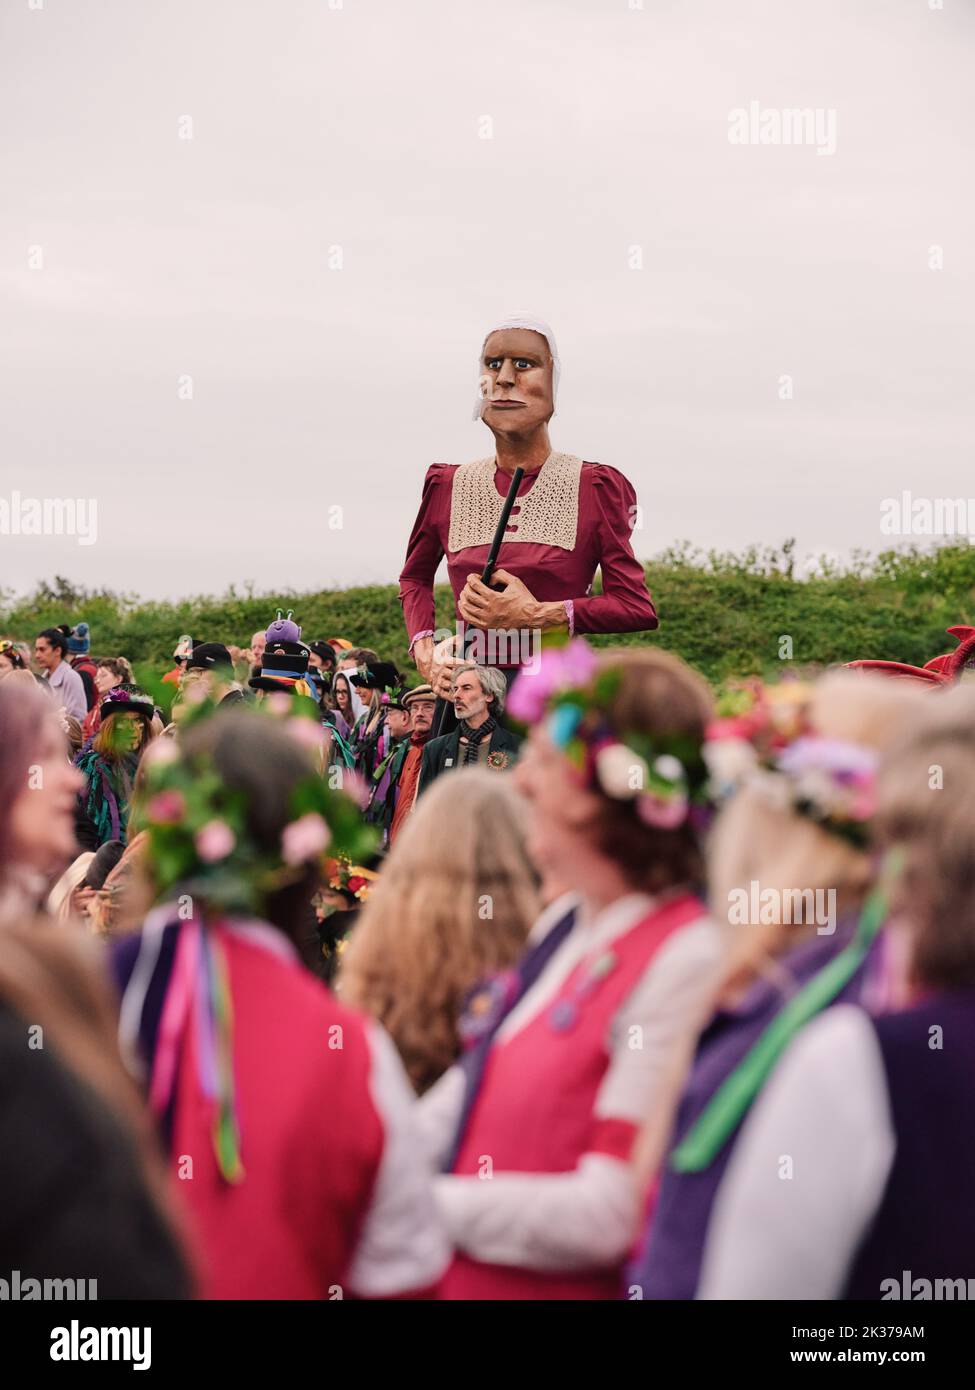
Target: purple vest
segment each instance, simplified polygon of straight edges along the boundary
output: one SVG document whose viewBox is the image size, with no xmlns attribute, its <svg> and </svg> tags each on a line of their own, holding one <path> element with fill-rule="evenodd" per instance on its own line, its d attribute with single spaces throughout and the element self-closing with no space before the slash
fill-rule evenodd
<svg viewBox="0 0 975 1390">
<path fill-rule="evenodd" d="M 939 993 L 909 1010 L 872 1020 L 884 1062 L 896 1148 L 888 1182 L 874 1221 L 851 1267 L 844 1298 L 856 1300 L 879 1300 L 884 1296 L 883 1280 L 895 1280 L 903 1296 L 915 1279 L 931 1280 L 975 1279 L 975 988 Z M 941 1029 L 940 1048 L 931 1045 L 934 1028 Z"/>
<path fill-rule="evenodd" d="M 701 1172 L 676 1173 L 665 1162 L 649 1228 L 626 1274 L 623 1293 L 637 1285 L 643 1299 L 664 1300 L 695 1298 L 713 1202 L 740 1133 L 740 1124 L 708 1167 Z M 848 919 L 841 923 L 835 935 L 810 939 L 781 960 L 794 983 L 789 995 L 765 981 L 757 981 L 736 1010 L 718 1012 L 701 1036 L 697 1053 L 679 1106 L 671 1148 L 684 1139 L 710 1100 L 792 996 L 849 943 L 854 922 Z M 865 962 L 838 995 L 834 1003 L 858 1003 L 876 951 L 876 942 Z"/>
</svg>

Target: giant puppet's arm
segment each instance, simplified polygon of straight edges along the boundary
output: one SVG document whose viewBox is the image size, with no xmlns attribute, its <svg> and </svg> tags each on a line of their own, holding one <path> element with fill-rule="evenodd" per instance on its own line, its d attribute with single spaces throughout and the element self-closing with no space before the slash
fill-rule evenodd
<svg viewBox="0 0 975 1390">
<path fill-rule="evenodd" d="M 604 465 L 593 465 L 592 484 L 599 552 L 598 561 L 602 577 L 602 594 L 573 599 L 572 630 L 576 633 L 618 633 L 655 629 L 658 625 L 657 613 L 647 587 L 643 567 L 634 555 L 630 537 L 638 513 L 635 492 L 628 480 L 616 470 Z"/>
<path fill-rule="evenodd" d="M 441 541 L 441 515 L 444 501 L 441 483 L 449 472 L 447 465 L 433 464 L 427 471 L 420 506 L 408 544 L 406 558 L 399 580 L 399 596 L 410 641 L 411 652 L 421 668 L 432 652 L 435 623 L 434 579 L 444 553 Z"/>
</svg>

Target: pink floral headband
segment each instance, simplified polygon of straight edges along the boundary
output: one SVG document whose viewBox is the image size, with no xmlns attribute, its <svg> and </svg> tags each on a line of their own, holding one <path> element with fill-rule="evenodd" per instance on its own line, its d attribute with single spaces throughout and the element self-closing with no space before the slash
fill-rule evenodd
<svg viewBox="0 0 975 1390">
<path fill-rule="evenodd" d="M 581 772 L 587 785 L 598 789 L 611 800 L 632 803 L 638 819 L 650 827 L 672 830 L 686 823 L 694 808 L 706 804 L 706 773 L 699 742 L 689 735 L 652 735 L 637 731 L 615 731 L 607 715 L 623 673 L 616 667 L 600 666 L 594 653 L 584 640 L 578 637 L 564 646 L 545 648 L 536 672 L 523 672 L 515 682 L 507 706 L 513 717 L 530 725 L 543 723 L 549 736 Z"/>
</svg>

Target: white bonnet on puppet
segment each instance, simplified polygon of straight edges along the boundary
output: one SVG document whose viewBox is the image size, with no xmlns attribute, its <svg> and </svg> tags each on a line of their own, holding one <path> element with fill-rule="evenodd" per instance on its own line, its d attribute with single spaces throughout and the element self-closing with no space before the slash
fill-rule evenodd
<svg viewBox="0 0 975 1390">
<path fill-rule="evenodd" d="M 536 332 L 545 337 L 552 359 L 552 381 L 553 409 L 556 403 L 560 374 L 560 361 L 556 343 L 552 329 L 544 320 L 525 312 L 516 312 L 496 323 L 485 335 L 476 368 L 475 400 L 472 418 L 477 422 L 481 417 L 485 402 L 481 388 L 481 381 L 483 374 L 483 349 L 489 335 L 496 331 L 507 329 L 524 329 Z"/>
</svg>

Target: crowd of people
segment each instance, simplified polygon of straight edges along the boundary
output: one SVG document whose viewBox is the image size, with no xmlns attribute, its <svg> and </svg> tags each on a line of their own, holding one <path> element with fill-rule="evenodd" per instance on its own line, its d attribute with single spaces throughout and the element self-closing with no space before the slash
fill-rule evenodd
<svg viewBox="0 0 975 1390">
<path fill-rule="evenodd" d="M 975 630 L 955 629 L 959 650 L 922 668 L 864 662 L 811 679 L 743 680 L 715 693 L 687 664 L 650 644 L 598 651 L 568 634 L 515 677 L 463 658 L 416 685 L 374 649 L 340 637 L 311 641 L 282 611 L 245 646 L 180 635 L 171 668 L 136 679 L 124 655 L 92 656 L 92 631 L 80 620 L 0 643 L 0 1103 L 7 1126 L 0 1242 L 9 1266 L 41 1276 L 84 1271 L 104 1297 L 554 1299 L 901 1298 L 903 1270 L 920 1282 L 971 1278 L 975 1210 L 966 1176 L 975 1145 L 968 1101 L 975 1083 L 975 697 L 965 681 Z"/>
</svg>

